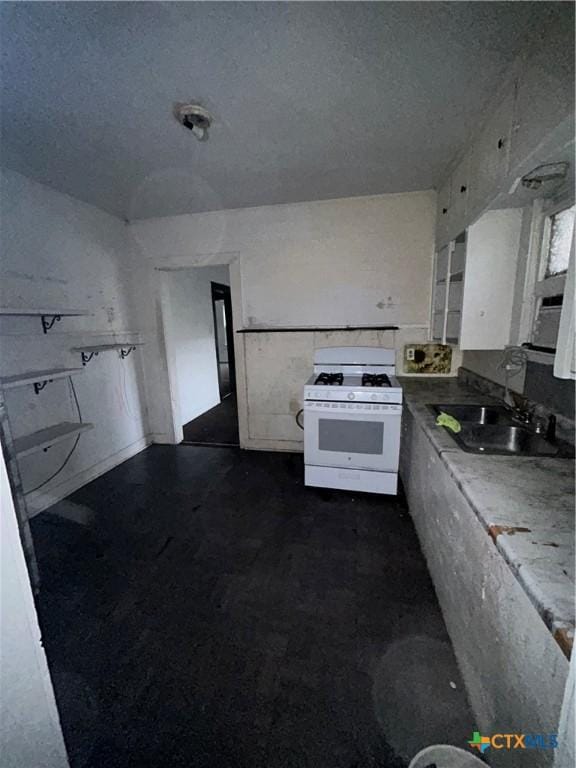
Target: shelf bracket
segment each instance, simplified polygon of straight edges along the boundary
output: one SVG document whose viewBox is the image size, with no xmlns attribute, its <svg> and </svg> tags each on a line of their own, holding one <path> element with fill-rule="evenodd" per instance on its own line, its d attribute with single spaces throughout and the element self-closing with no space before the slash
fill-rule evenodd
<svg viewBox="0 0 576 768">
<path fill-rule="evenodd" d="M 128 347 L 120 349 L 120 357 L 121 359 L 125 359 L 130 353 L 136 349 L 136 347 L 134 346 L 128 346 Z"/>
<path fill-rule="evenodd" d="M 81 358 L 83 366 L 86 366 L 87 364 L 93 357 L 98 356 L 98 352 L 97 351 L 87 352 L 82 351 L 81 354 Z"/>
<path fill-rule="evenodd" d="M 34 382 L 33 386 L 35 394 L 39 394 L 47 385 L 48 383 L 53 381 L 50 379 L 39 382 Z"/>
<path fill-rule="evenodd" d="M 42 315 L 41 318 L 43 333 L 47 334 L 49 330 L 53 327 L 56 322 L 61 320 L 61 315 L 55 314 L 57 315 Z"/>
</svg>

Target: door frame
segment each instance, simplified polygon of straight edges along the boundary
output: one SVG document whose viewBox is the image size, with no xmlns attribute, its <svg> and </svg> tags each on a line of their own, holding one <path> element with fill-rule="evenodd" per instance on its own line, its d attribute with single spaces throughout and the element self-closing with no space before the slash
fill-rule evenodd
<svg viewBox="0 0 576 768">
<path fill-rule="evenodd" d="M 211 287 L 212 309 L 214 328 L 214 340 L 216 352 L 217 370 L 220 399 L 222 401 L 225 397 L 236 393 L 236 371 L 234 349 L 234 336 L 232 307 L 231 290 L 230 286 L 213 281 L 211 281 Z M 228 355 L 229 379 L 230 392 L 223 397 L 222 393 L 223 389 L 220 367 L 220 354 L 218 346 L 218 328 L 216 312 L 216 301 L 223 300 L 226 320 L 226 335 Z"/>
<path fill-rule="evenodd" d="M 226 259 L 200 263 L 182 259 L 167 260 L 152 266 L 152 283 L 157 325 L 157 338 L 152 335 L 150 347 L 144 347 L 146 385 L 152 405 L 152 428 L 150 432 L 151 443 L 176 445 L 182 442 L 183 435 L 176 381 L 176 364 L 169 326 L 170 304 L 168 277 L 170 273 L 191 270 L 201 267 L 214 266 L 227 266 L 229 271 L 234 327 L 241 328 L 243 299 L 239 252 L 229 252 Z M 237 390 L 239 432 L 241 449 L 252 447 L 248 424 L 248 407 L 245 360 L 244 336 L 235 332 L 233 343 L 235 358 L 234 374 Z"/>
</svg>

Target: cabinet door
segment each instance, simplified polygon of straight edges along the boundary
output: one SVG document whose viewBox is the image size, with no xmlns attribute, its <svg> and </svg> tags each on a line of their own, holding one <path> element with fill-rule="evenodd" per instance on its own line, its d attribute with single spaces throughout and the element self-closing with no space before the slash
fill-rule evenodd
<svg viewBox="0 0 576 768">
<path fill-rule="evenodd" d="M 468 229 L 462 307 L 462 318 L 460 344 L 461 350 L 490 350 L 503 349 L 510 341 L 510 331 L 522 217 L 522 209 L 490 210 Z"/>
<path fill-rule="evenodd" d="M 451 182 L 450 178 L 438 192 L 437 207 L 436 234 L 436 243 L 437 247 L 443 247 L 448 241 L 448 215 L 450 206 L 451 188 Z"/>
<path fill-rule="evenodd" d="M 455 170 L 452 176 L 451 183 L 451 198 L 447 216 L 448 220 L 447 224 L 448 234 L 449 238 L 454 238 L 466 229 L 467 222 L 466 218 L 467 210 L 468 183 L 470 158 L 467 154 Z"/>
<path fill-rule="evenodd" d="M 573 31 L 572 24 L 557 24 L 539 45 L 531 48 L 524 62 L 517 86 L 510 154 L 510 166 L 511 172 L 529 158 L 548 134 L 567 118 L 574 115 L 574 68 Z"/>
<path fill-rule="evenodd" d="M 467 186 L 468 218 L 472 219 L 484 209 L 500 192 L 507 175 L 514 97 L 514 85 L 510 85 L 503 94 L 502 98 L 474 145 L 471 153 L 469 182 Z"/>
<path fill-rule="evenodd" d="M 438 251 L 436 258 L 435 279 L 435 283 L 445 282 L 448 276 L 449 266 L 450 249 L 449 245 L 446 245 Z"/>
</svg>

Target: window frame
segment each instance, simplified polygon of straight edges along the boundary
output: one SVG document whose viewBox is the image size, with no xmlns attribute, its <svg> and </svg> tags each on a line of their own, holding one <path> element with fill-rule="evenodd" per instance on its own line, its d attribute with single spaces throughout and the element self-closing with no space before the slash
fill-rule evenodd
<svg viewBox="0 0 576 768">
<path fill-rule="evenodd" d="M 528 261 L 525 277 L 523 308 L 519 331 L 519 342 L 526 346 L 530 360 L 554 366 L 556 351 L 532 348 L 534 331 L 541 299 L 565 293 L 568 272 L 545 278 L 550 231 L 550 218 L 557 213 L 575 205 L 575 194 L 571 190 L 550 198 L 539 198 L 533 202 Z"/>
</svg>

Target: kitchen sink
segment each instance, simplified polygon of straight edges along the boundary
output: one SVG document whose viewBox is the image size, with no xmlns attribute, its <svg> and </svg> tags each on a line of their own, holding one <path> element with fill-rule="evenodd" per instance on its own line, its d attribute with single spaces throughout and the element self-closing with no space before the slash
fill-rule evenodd
<svg viewBox="0 0 576 768">
<path fill-rule="evenodd" d="M 513 415 L 510 410 L 503 406 L 493 405 L 457 404 L 440 404 L 431 406 L 432 410 L 437 414 L 441 412 L 449 414 L 462 423 L 470 423 L 482 425 L 503 424 L 511 423 L 513 419 Z"/>
<path fill-rule="evenodd" d="M 561 450 L 560 445 L 549 441 L 544 437 L 525 427 L 510 425 L 492 425 L 476 427 L 477 426 L 464 425 L 460 433 L 453 434 L 454 439 L 468 452 L 505 455 L 546 456 L 557 456 Z"/>
<path fill-rule="evenodd" d="M 430 406 L 434 413 L 445 412 L 460 421 L 461 431 L 456 433 L 446 428 L 447 432 L 465 452 L 490 455 L 557 457 L 562 458 L 574 457 L 574 447 L 562 441 L 549 440 L 542 434 L 537 432 L 529 425 L 515 423 L 513 412 L 503 406 L 493 405 L 488 406 L 469 404 L 435 404 Z"/>
</svg>

